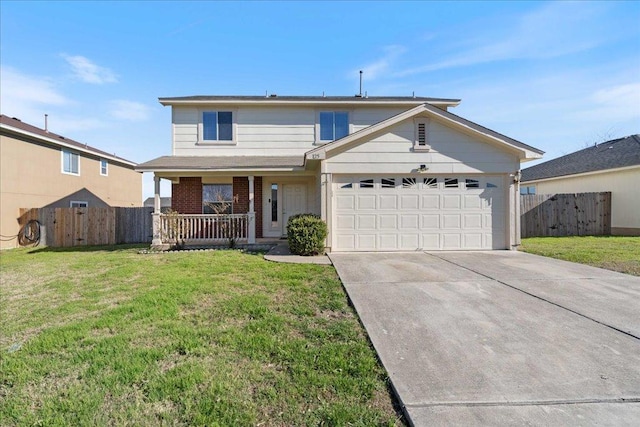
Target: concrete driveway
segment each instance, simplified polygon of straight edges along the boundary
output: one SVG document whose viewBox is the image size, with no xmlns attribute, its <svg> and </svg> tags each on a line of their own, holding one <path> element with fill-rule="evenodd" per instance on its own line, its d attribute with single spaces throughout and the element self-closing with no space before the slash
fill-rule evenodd
<svg viewBox="0 0 640 427">
<path fill-rule="evenodd" d="M 511 251 L 488 252 L 388 253 L 337 253 L 330 256 L 413 425 L 640 425 L 640 278 L 567 262 Z"/>
</svg>

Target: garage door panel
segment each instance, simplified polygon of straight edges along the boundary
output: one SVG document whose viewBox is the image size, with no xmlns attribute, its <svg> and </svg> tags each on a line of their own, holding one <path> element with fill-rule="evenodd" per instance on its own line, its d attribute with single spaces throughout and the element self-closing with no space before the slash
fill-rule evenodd
<svg viewBox="0 0 640 427">
<path fill-rule="evenodd" d="M 376 209 L 376 196 L 373 194 L 369 195 L 357 195 L 357 209 L 360 210 L 367 210 L 367 209 L 371 210 Z"/>
<path fill-rule="evenodd" d="M 434 209 L 432 210 L 436 210 L 440 208 L 440 195 L 438 194 L 430 194 L 426 195 L 422 195 L 421 197 L 422 203 L 422 209 L 429 210 Z"/>
<path fill-rule="evenodd" d="M 505 249 L 506 196 L 502 177 L 447 176 L 451 185 L 445 186 L 445 177 L 434 175 L 427 177 L 392 176 L 388 177 L 358 177 L 336 176 L 333 187 L 334 250 L 342 251 L 426 250 Z"/>
<path fill-rule="evenodd" d="M 357 237 L 357 250 L 376 250 L 376 234 L 358 234 Z"/>
<path fill-rule="evenodd" d="M 376 230 L 376 219 L 377 217 L 374 213 L 369 215 L 357 215 L 356 230 Z"/>
<path fill-rule="evenodd" d="M 460 200 L 460 195 L 454 194 L 443 194 L 442 197 L 442 208 L 445 209 L 460 209 L 461 205 Z"/>
<path fill-rule="evenodd" d="M 442 228 L 449 229 L 460 229 L 461 227 L 461 215 L 459 214 L 443 214 L 442 217 Z"/>
<path fill-rule="evenodd" d="M 398 249 L 398 235 L 394 234 L 380 234 L 378 237 L 378 250 L 394 250 Z"/>
<path fill-rule="evenodd" d="M 443 233 L 442 236 L 443 246 L 442 244 L 442 249 L 455 250 L 463 248 L 461 244 L 462 242 L 461 235 L 459 234 L 447 233 Z"/>
<path fill-rule="evenodd" d="M 420 236 L 417 232 L 412 234 L 400 234 L 399 249 L 404 250 L 414 250 L 420 246 Z"/>
<path fill-rule="evenodd" d="M 440 215 L 438 214 L 423 214 L 422 217 L 422 229 L 429 230 L 436 230 L 440 228 Z"/>
<path fill-rule="evenodd" d="M 479 213 L 464 213 L 463 216 L 463 229 L 467 230 L 474 229 L 483 229 L 483 214 Z"/>
<path fill-rule="evenodd" d="M 419 197 L 416 193 L 415 195 L 401 195 L 400 198 L 400 209 L 403 210 L 417 210 L 419 207 L 418 203 L 419 199 Z"/>
<path fill-rule="evenodd" d="M 336 198 L 336 208 L 340 210 L 353 210 L 355 207 L 355 196 L 353 195 L 337 195 Z"/>
<path fill-rule="evenodd" d="M 466 249 L 481 249 L 483 246 L 483 233 L 465 233 L 463 236 L 463 247 Z"/>
<path fill-rule="evenodd" d="M 400 229 L 404 230 L 407 229 L 413 229 L 418 230 L 419 228 L 419 215 L 417 214 L 401 214 L 400 217 Z"/>
<path fill-rule="evenodd" d="M 440 244 L 440 234 L 422 234 L 422 248 L 426 250 L 437 250 L 441 249 Z"/>
<path fill-rule="evenodd" d="M 336 218 L 336 226 L 338 230 L 344 230 L 355 231 L 356 227 L 355 215 L 338 215 Z"/>
<path fill-rule="evenodd" d="M 397 230 L 398 226 L 398 216 L 395 214 L 381 214 L 377 217 L 379 217 L 380 230 Z"/>
<path fill-rule="evenodd" d="M 465 194 L 463 197 L 463 208 L 466 209 L 482 209 L 482 201 L 478 194 Z"/>
<path fill-rule="evenodd" d="M 338 234 L 337 237 L 337 243 L 338 247 L 342 250 L 355 250 L 356 248 L 355 243 L 356 239 L 355 238 L 356 236 L 352 234 Z"/>
<path fill-rule="evenodd" d="M 379 208 L 382 209 L 387 209 L 396 210 L 398 206 L 397 200 L 397 196 L 395 195 L 380 195 L 379 198 Z"/>
</svg>

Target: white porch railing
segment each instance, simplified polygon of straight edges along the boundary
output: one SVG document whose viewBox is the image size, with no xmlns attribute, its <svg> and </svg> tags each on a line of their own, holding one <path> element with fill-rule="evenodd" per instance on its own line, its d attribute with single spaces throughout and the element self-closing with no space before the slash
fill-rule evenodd
<svg viewBox="0 0 640 427">
<path fill-rule="evenodd" d="M 170 213 L 168 214 L 160 214 L 160 236 L 162 243 L 169 244 L 177 243 L 180 244 L 206 244 L 225 243 L 232 239 L 238 242 L 247 242 L 249 238 L 249 214 L 182 214 Z"/>
</svg>

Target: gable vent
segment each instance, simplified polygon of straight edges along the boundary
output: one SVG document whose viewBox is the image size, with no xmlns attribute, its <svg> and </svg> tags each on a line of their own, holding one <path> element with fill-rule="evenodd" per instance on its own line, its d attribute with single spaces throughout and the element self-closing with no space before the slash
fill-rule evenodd
<svg viewBox="0 0 640 427">
<path fill-rule="evenodd" d="M 419 146 L 426 146 L 426 123 L 418 123 L 417 136 L 417 141 Z"/>
</svg>

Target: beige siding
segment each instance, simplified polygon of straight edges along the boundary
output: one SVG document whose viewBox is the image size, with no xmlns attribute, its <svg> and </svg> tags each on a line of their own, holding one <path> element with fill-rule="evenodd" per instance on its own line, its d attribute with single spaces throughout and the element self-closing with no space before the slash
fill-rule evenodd
<svg viewBox="0 0 640 427">
<path fill-rule="evenodd" d="M 638 197 L 638 185 L 640 181 L 640 166 L 635 168 L 616 171 L 611 171 L 549 180 L 535 183 L 537 194 L 568 193 L 598 192 L 605 191 L 612 193 L 612 228 L 635 229 L 640 233 L 640 197 Z M 531 185 L 534 183 L 523 183 L 520 185 Z"/>
<path fill-rule="evenodd" d="M 421 163 L 427 166 L 430 173 L 512 173 L 519 169 L 519 162 L 517 156 L 484 142 L 452 129 L 432 120 L 429 127 L 428 141 L 431 146 L 430 151 L 413 151 L 414 127 L 414 120 L 408 120 L 395 126 L 382 135 L 376 136 L 369 141 L 348 148 L 327 160 L 327 171 L 333 173 L 414 173 Z"/>
<path fill-rule="evenodd" d="M 235 109 L 236 133 L 234 143 L 212 144 L 203 144 L 198 141 L 199 129 L 202 111 L 213 110 L 233 110 L 229 107 L 198 108 L 173 106 L 173 141 L 174 155 L 186 156 L 209 155 L 227 156 L 236 155 L 270 155 L 274 156 L 301 155 L 315 147 L 316 137 L 316 123 L 320 109 L 311 107 L 279 107 L 242 107 Z M 349 111 L 352 132 L 362 129 L 404 111 L 402 107 L 392 108 L 369 107 Z M 331 110 L 335 108 L 328 107 L 321 110 Z"/>
<path fill-rule="evenodd" d="M 61 149 L 29 142 L 0 134 L 0 204 L 1 220 L 0 233 L 4 236 L 12 236 L 18 233 L 19 208 L 43 207 L 85 188 L 111 206 L 142 206 L 142 175 L 129 168 L 117 165 L 112 162 L 108 162 L 108 176 L 100 176 L 100 159 L 90 157 L 80 152 L 80 176 L 62 173 Z M 16 239 L 9 242 L 2 241 L 2 248 L 16 247 Z"/>
</svg>

